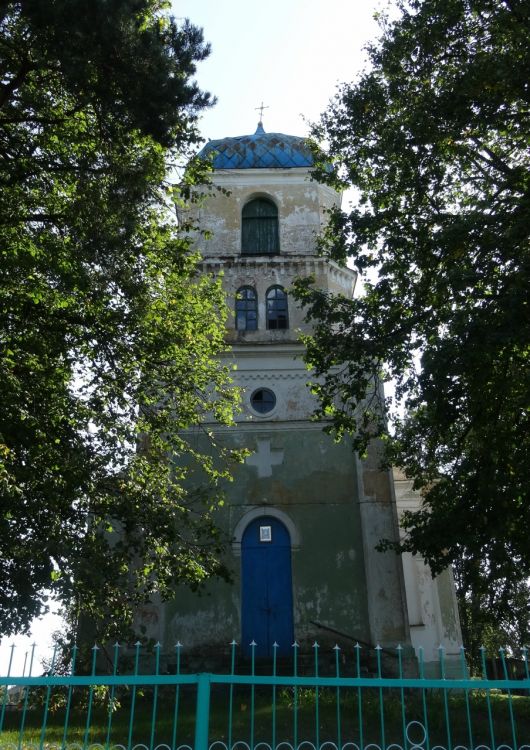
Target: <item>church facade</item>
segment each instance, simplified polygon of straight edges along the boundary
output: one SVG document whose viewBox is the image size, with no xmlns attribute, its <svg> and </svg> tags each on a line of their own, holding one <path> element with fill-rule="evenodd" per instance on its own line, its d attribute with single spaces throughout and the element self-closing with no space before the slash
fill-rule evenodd
<svg viewBox="0 0 530 750">
<path fill-rule="evenodd" d="M 265 132 L 260 122 L 256 134 L 208 142 L 202 153 L 213 160 L 213 185 L 224 189 L 208 193 L 197 217 L 202 230 L 208 233 L 197 238 L 204 272 L 222 276 L 232 314 L 227 330 L 227 362 L 235 366 L 234 380 L 243 390 L 243 408 L 235 427 L 209 426 L 225 444 L 251 451 L 226 489 L 226 503 L 219 513 L 219 525 L 231 541 L 227 563 L 233 572 L 234 582 L 211 581 L 200 595 L 183 589 L 176 592 L 175 600 L 146 615 L 147 633 L 165 643 L 180 640 L 188 649 L 221 648 L 235 639 L 247 656 L 254 641 L 256 657 L 270 657 L 275 647 L 279 656 L 292 654 L 292 643 L 351 646 L 355 643 L 390 648 L 424 646 L 426 662 L 438 660 L 438 646 L 456 654 L 461 641 L 453 582 L 449 571 L 433 580 L 425 567 L 414 558 L 374 549 L 380 538 L 399 538 L 399 510 L 419 502 L 405 478 L 380 469 L 376 444 L 362 461 L 345 440 L 336 444 L 311 417 L 316 403 L 306 384 L 311 377 L 305 368 L 299 334 L 310 330 L 289 292 L 295 278 L 312 275 L 319 287 L 331 293 L 353 295 L 356 272 L 317 256 L 316 238 L 326 219 L 326 209 L 341 202 L 339 194 L 311 179 L 312 158 L 302 138 Z"/>
</svg>

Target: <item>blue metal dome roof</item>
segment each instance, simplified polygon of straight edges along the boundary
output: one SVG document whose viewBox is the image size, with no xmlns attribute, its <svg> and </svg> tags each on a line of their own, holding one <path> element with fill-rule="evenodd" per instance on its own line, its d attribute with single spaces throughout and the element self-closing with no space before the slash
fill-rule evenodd
<svg viewBox="0 0 530 750">
<path fill-rule="evenodd" d="M 199 157 L 209 157 L 213 154 L 213 169 L 281 168 L 304 167 L 313 167 L 313 158 L 304 138 L 278 133 L 266 133 L 260 121 L 255 134 L 236 137 L 229 137 L 208 142 L 201 151 Z"/>
</svg>

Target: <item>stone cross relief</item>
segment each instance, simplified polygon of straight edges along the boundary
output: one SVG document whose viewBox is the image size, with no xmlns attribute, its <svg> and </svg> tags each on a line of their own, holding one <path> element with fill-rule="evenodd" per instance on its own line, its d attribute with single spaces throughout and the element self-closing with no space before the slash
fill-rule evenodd
<svg viewBox="0 0 530 750">
<path fill-rule="evenodd" d="M 258 450 L 244 460 L 246 464 L 257 468 L 258 477 L 263 478 L 272 476 L 272 466 L 279 465 L 283 462 L 284 454 L 284 450 L 271 450 L 271 439 L 257 439 Z"/>
</svg>

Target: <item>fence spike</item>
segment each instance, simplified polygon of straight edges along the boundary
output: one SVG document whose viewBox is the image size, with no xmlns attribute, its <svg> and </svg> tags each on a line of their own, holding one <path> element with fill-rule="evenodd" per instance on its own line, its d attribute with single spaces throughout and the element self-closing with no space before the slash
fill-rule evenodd
<svg viewBox="0 0 530 750">
<path fill-rule="evenodd" d="M 10 676 L 12 662 L 14 654 L 15 647 L 16 647 L 14 643 L 10 645 L 11 652 L 10 654 L 8 670 L 7 675 Z"/>
<path fill-rule="evenodd" d="M 527 652 L 527 648 L 525 645 L 522 649 L 523 657 L 525 666 L 525 670 L 526 678 L 530 679 L 529 667 L 528 663 Z"/>
<path fill-rule="evenodd" d="M 71 662 L 72 676 L 75 672 L 75 666 L 77 657 L 77 653 L 79 649 L 79 648 L 75 643 L 72 647 L 71 654 Z"/>
<path fill-rule="evenodd" d="M 92 651 L 96 651 L 100 650 L 100 646 L 99 648 L 96 643 L 95 643 L 93 647 L 91 649 Z"/>
<path fill-rule="evenodd" d="M 235 640 L 234 638 L 229 644 L 230 646 L 234 647 L 238 645 L 236 641 Z"/>
<path fill-rule="evenodd" d="M 419 675 L 420 679 L 424 679 L 424 651 L 423 646 L 418 646 L 418 651 Z"/>
<path fill-rule="evenodd" d="M 250 645 L 253 648 L 257 646 L 257 644 L 254 639 L 250 642 L 249 646 Z"/>
<path fill-rule="evenodd" d="M 31 678 L 32 674 L 32 671 L 34 656 L 35 651 L 36 647 L 36 643 L 31 644 L 31 652 L 29 670 L 29 675 Z"/>
<path fill-rule="evenodd" d="M 466 661 L 465 656 L 465 650 L 463 646 L 460 646 L 460 658 L 462 670 L 462 679 L 468 679 L 468 673 Z M 466 706 L 469 706 L 468 693 L 466 690 Z"/>
<path fill-rule="evenodd" d="M 176 645 L 175 643 L 175 648 L 178 649 L 182 648 L 183 646 L 180 641 L 177 641 Z"/>
<path fill-rule="evenodd" d="M 441 643 L 438 648 L 439 653 L 440 671 L 440 675 L 441 679 L 446 680 L 445 667 L 446 667 L 445 660 L 445 649 Z M 446 694 L 444 694 L 444 704 L 445 702 Z"/>
<path fill-rule="evenodd" d="M 96 645 L 91 649 L 93 653 L 92 660 L 92 675 L 96 675 L 97 656 L 97 652 L 101 649 Z M 90 690 L 92 694 L 92 686 Z"/>
<path fill-rule="evenodd" d="M 379 712 L 381 727 L 381 742 L 380 747 L 389 747 L 390 731 L 395 731 L 386 728 L 385 723 L 387 719 L 387 709 L 385 703 L 386 688 L 381 685 L 381 679 L 374 683 L 372 687 L 364 676 L 359 681 L 363 685 L 346 685 L 340 679 L 340 669 L 347 669 L 338 663 L 342 658 L 341 653 L 341 648 L 337 642 L 332 648 L 325 644 L 321 647 L 329 654 L 326 649 L 331 648 L 335 653 L 335 666 L 326 662 L 326 673 L 329 668 L 330 676 L 334 670 L 336 677 L 335 685 L 330 684 L 332 698 L 336 696 L 335 700 L 337 739 L 337 748 L 347 747 L 340 741 L 346 739 L 342 734 L 343 730 L 341 712 L 343 710 L 340 693 L 344 687 L 349 691 L 356 691 L 358 698 L 357 718 L 359 729 L 358 747 L 367 747 L 362 736 L 363 718 L 363 697 L 368 694 L 364 690 L 379 691 Z M 423 727 L 425 738 L 429 737 L 427 703 L 430 687 L 433 683 L 430 677 L 426 679 L 424 672 L 423 658 L 424 652 L 428 654 L 428 658 L 436 664 L 437 658 L 430 648 L 418 647 L 416 651 L 418 656 L 420 677 L 411 679 L 404 678 L 401 661 L 402 651 L 408 648 L 399 643 L 394 648 L 399 656 L 399 682 L 395 682 L 391 688 L 399 691 L 401 696 L 401 730 L 405 738 L 401 747 L 408 747 L 413 745 L 412 740 L 408 738 L 409 726 L 405 720 L 413 718 L 408 714 L 409 708 L 405 699 L 409 687 L 419 692 L 422 703 L 418 705 L 418 719 L 413 721 L 410 727 L 415 723 Z M 460 668 L 458 662 L 449 662 L 450 665 L 456 665 L 456 670 L 448 675 L 460 681 L 460 686 L 456 689 L 465 691 L 465 709 L 466 713 L 462 718 L 462 731 L 465 732 L 465 724 L 467 716 L 468 747 L 475 747 L 472 736 L 471 713 L 469 709 L 468 693 L 471 697 L 476 685 L 479 690 L 482 684 L 486 692 L 486 700 L 487 714 L 482 722 L 486 731 L 489 725 L 490 739 L 488 746 L 497 747 L 494 741 L 497 730 L 496 704 L 491 697 L 496 682 L 487 678 L 484 664 L 483 680 L 470 683 L 469 670 L 465 662 L 465 649 L 463 645 L 457 647 L 462 661 Z M 267 678 L 273 690 L 273 705 L 275 706 L 276 689 L 281 687 L 283 679 L 289 684 L 290 678 L 294 699 L 294 712 L 295 722 L 299 721 L 303 713 L 302 688 L 305 684 L 311 684 L 311 680 L 305 677 L 299 679 L 297 672 L 297 660 L 298 656 L 297 649 L 306 648 L 310 645 L 304 641 L 302 646 L 296 641 L 292 644 L 294 668 L 289 677 L 276 680 L 276 663 L 273 662 L 273 673 L 272 678 Z M 238 685 L 246 685 L 245 691 L 251 688 L 252 707 L 250 713 L 253 722 L 256 716 L 256 735 L 253 723 L 252 728 L 252 739 L 257 740 L 257 716 L 256 711 L 259 704 L 254 702 L 254 686 L 258 697 L 260 678 L 254 679 L 254 662 L 253 660 L 251 680 L 247 675 L 240 676 L 234 674 L 233 666 L 229 681 L 224 673 L 220 679 L 218 675 L 209 675 L 208 679 L 213 685 L 218 677 L 224 684 L 229 683 L 231 687 L 231 693 L 229 714 L 231 717 L 234 706 L 234 690 L 238 690 Z M 517 736 L 523 729 L 522 724 L 519 730 L 517 724 L 517 707 L 512 693 L 520 688 L 519 676 L 511 676 L 508 672 L 509 665 L 508 654 L 511 653 L 507 647 L 500 647 L 498 652 L 502 653 L 505 685 L 502 689 L 507 691 L 508 697 L 508 709 L 510 713 L 509 719 L 512 731 L 512 741 L 509 747 L 518 747 Z M 144 684 L 136 676 L 131 680 L 128 669 L 123 678 L 118 676 L 118 660 L 116 655 L 112 672 L 113 674 L 108 683 L 112 687 L 108 706 L 114 708 L 114 685 L 118 689 L 122 682 L 132 688 L 132 696 L 130 712 L 133 722 L 135 717 L 140 720 L 141 704 L 137 702 L 141 696 L 139 685 Z M 460 732 L 457 717 L 453 714 L 452 707 L 449 702 L 453 690 L 452 681 L 448 681 L 440 690 L 443 699 L 441 732 L 445 729 L 447 741 L 443 743 L 446 748 L 456 747 L 452 740 L 457 738 L 453 737 L 454 727 Z M 317 740 L 326 738 L 319 733 L 323 726 L 319 723 L 320 718 L 324 718 L 324 712 L 320 713 L 324 703 L 323 699 L 326 693 L 322 693 L 322 689 L 326 685 L 327 677 L 319 678 L 318 671 L 318 664 L 320 643 L 315 640 L 313 646 L 314 651 L 315 671 L 312 689 L 316 698 L 315 708 L 313 713 L 317 727 L 316 734 Z M 161 710 L 161 706 L 157 701 L 159 697 L 158 691 L 166 678 L 164 674 L 158 682 L 159 670 L 157 663 L 155 670 L 149 665 L 150 685 L 154 685 L 154 690 L 151 711 L 151 740 L 146 748 L 155 746 L 156 733 Z M 31 694 L 34 686 L 42 686 L 45 690 L 45 699 L 43 713 L 44 720 L 41 724 L 41 745 L 45 738 L 43 727 L 47 725 L 48 709 L 52 707 L 48 703 L 51 691 L 55 690 L 56 682 L 52 681 L 55 675 L 43 675 L 39 678 L 28 679 L 29 686 L 27 692 Z M 177 653 L 177 664 L 175 672 L 179 677 L 175 680 L 173 689 L 175 693 L 175 698 L 173 712 L 173 739 L 168 748 L 177 747 L 176 739 L 177 735 L 177 722 L 179 706 L 179 692 L 182 685 L 191 683 L 185 679 L 181 680 L 180 675 L 179 650 L 182 645 L 179 641 L 176 647 Z M 72 692 L 77 689 L 77 683 L 74 678 L 69 682 L 65 681 L 65 676 L 60 676 L 57 681 L 60 685 L 68 688 L 64 721 L 61 720 L 63 736 L 62 748 L 67 746 L 67 732 L 72 730 L 69 723 L 72 699 Z M 91 730 L 95 707 L 90 693 L 87 712 L 83 721 L 85 727 L 85 739 L 88 743 L 89 734 Z M 378 678 L 381 678 L 381 672 L 382 652 L 389 653 L 386 648 L 377 643 L 377 646 L 362 649 L 370 653 L 376 648 L 378 663 Z M 110 747 L 113 714 L 111 712 L 107 719 L 107 739 L 104 746 Z M 359 663 L 361 646 L 358 642 L 355 646 L 355 650 L 358 661 L 356 668 L 354 663 L 352 672 L 356 671 L 357 677 L 362 677 Z M 304 738 L 297 733 L 304 731 L 301 725 L 296 724 L 293 728 L 298 744 L 293 746 L 300 748 Z M 450 655 L 454 649 L 440 645 L 439 649 L 435 647 L 434 651 L 439 650 L 440 662 L 443 667 L 445 649 Z M 517 653 L 523 653 L 525 661 L 526 679 L 529 680 L 528 669 L 528 649 L 525 645 Z M 141 643 L 137 642 L 137 656 L 134 671 L 135 675 L 139 675 L 138 659 L 143 657 L 140 650 Z M 21 726 L 19 730 L 20 747 L 26 747 L 25 737 L 22 736 L 25 728 L 23 717 Z M 103 648 L 95 644 L 92 650 L 93 656 L 89 658 L 96 660 L 100 658 L 97 651 Z M 229 733 L 230 740 L 227 746 L 227 750 L 231 750 L 234 746 L 231 727 Z M 3 707 L 0 699 L 0 734 L 2 731 Z M 274 641 L 272 645 L 274 657 L 276 660 L 276 652 L 279 647 L 278 641 Z M 154 647 L 158 658 L 159 649 L 163 648 L 161 643 L 157 642 Z M 117 640 L 114 646 L 115 655 L 119 654 L 120 645 Z M 233 654 L 238 643 L 234 638 L 231 643 Z M 92 688 L 99 681 L 98 680 L 86 683 L 87 687 Z M 280 739 L 276 734 L 276 724 L 273 724 L 273 739 Z M 418 746 L 430 747 L 423 740 L 418 740 Z M 72 645 L 72 658 L 76 654 L 78 646 Z M 254 648 L 258 645 L 253 639 L 251 644 L 252 650 L 254 660 Z M 17 649 L 16 645 L 12 644 L 10 648 L 12 654 Z M 9 677 L 2 677 L 3 684 L 7 684 L 9 680 Z M 131 652 L 134 648 L 124 644 L 124 648 Z M 348 652 L 351 644 L 345 650 L 345 657 L 349 660 Z M 73 676 L 75 671 L 75 664 L 72 663 L 71 671 Z M 29 664 L 30 651 L 26 651 L 27 660 Z M 483 654 L 487 651 L 483 645 L 481 649 Z M 274 741 L 271 747 L 280 747 Z M 131 733 L 129 737 L 131 743 L 134 738 Z M 274 710 L 271 718 L 276 721 Z M 94 688 L 94 702 L 96 697 L 95 686 Z M 248 747 L 256 747 L 256 742 Z M 4 704 L 7 699 L 4 692 Z M 53 665 L 56 651 L 54 650 Z M 422 709 L 424 713 L 420 720 Z M 501 724 L 500 731 L 504 731 Z M 453 656 L 459 655 L 457 651 Z M 400 729 L 396 727 L 396 733 Z M 101 682 L 106 683 L 104 678 Z M 460 671 L 460 676 L 456 673 Z M 333 717 L 329 720 L 333 722 Z M 428 665 L 432 664 L 429 660 Z"/>
</svg>

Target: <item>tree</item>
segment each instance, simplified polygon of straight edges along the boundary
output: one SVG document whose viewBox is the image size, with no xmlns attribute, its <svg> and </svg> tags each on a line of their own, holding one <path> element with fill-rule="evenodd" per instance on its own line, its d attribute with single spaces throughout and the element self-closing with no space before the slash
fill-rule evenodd
<svg viewBox="0 0 530 750">
<path fill-rule="evenodd" d="M 455 561 L 453 568 L 463 641 L 466 646 L 466 658 L 474 673 L 479 674 L 483 673 L 483 656 L 495 659 L 500 648 L 507 649 L 509 655 L 519 656 L 519 649 L 528 645 L 530 634 L 530 584 L 528 580 L 513 577 L 499 581 L 498 573 L 491 568 L 487 561 L 462 558 Z"/>
<path fill-rule="evenodd" d="M 224 573 L 219 558 L 221 540 L 211 517 L 218 500 L 217 482 L 226 472 L 225 462 L 200 453 L 189 431 L 198 430 L 206 412 L 228 423 L 238 397 L 216 356 L 223 348 L 224 301 L 220 284 L 197 273 L 197 259 L 190 251 L 190 240 L 176 227 L 174 201 L 184 201 L 200 169 L 192 163 L 179 190 L 169 180 L 170 170 L 182 164 L 197 143 L 196 117 L 212 101 L 192 80 L 196 62 L 209 54 L 200 30 L 186 22 L 178 27 L 157 0 L 24 0 L 0 4 L 0 184 L 0 314 L 1 318 L 0 405 L 1 560 L 0 629 L 3 634 L 26 629 L 32 618 L 44 612 L 48 595 L 72 604 L 98 621 L 126 627 L 135 606 L 156 592 L 167 598 L 179 581 L 195 585 L 209 575 Z"/>
<path fill-rule="evenodd" d="M 458 559 L 472 566 L 479 560 L 491 586 L 530 576 L 530 381 L 529 230 L 530 224 L 529 3 L 513 0 L 400 0 L 398 21 L 383 21 L 381 39 L 369 48 L 370 68 L 353 84 L 342 86 L 313 130 L 313 139 L 323 144 L 317 178 L 339 189 L 356 188 L 352 210 L 331 212 L 329 225 L 322 239 L 322 250 L 343 264 L 349 256 L 365 278 L 365 294 L 354 299 L 332 298 L 300 282 L 298 292 L 316 326 L 313 338 L 308 340 L 307 361 L 322 380 L 316 384 L 323 413 L 333 416 L 338 437 L 350 430 L 360 451 L 374 435 L 384 439 L 387 460 L 402 467 L 425 497 L 421 509 L 402 519 L 407 533 L 401 548 L 424 556 L 435 574 Z M 394 379 L 401 412 L 380 397 L 376 382 Z"/>
</svg>

